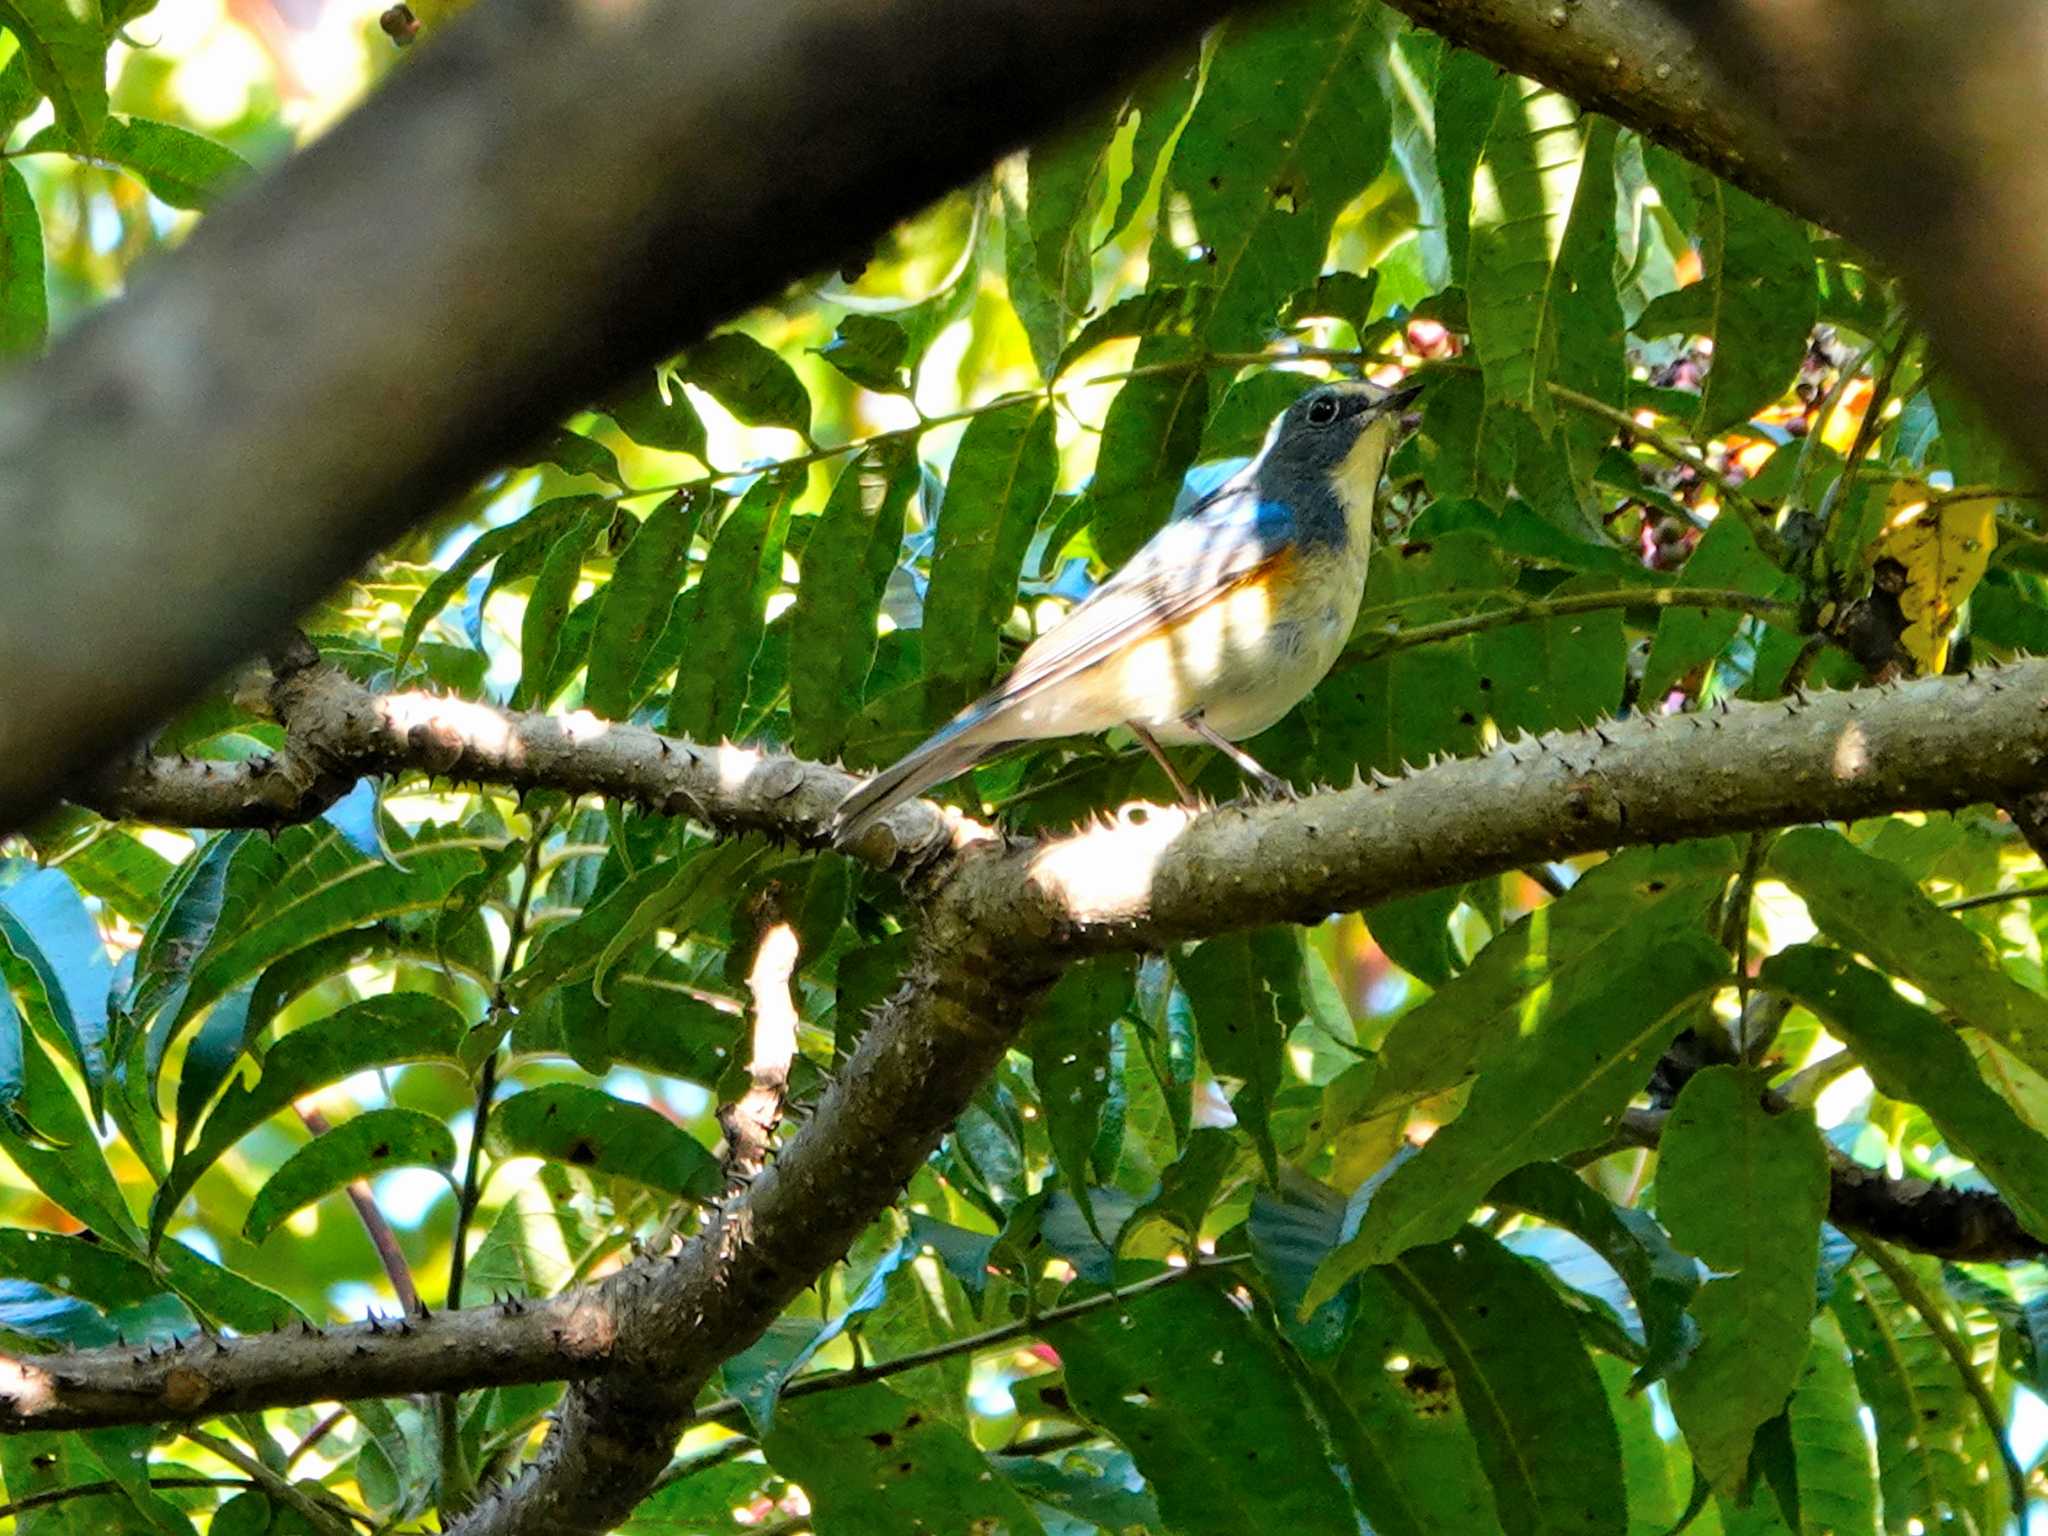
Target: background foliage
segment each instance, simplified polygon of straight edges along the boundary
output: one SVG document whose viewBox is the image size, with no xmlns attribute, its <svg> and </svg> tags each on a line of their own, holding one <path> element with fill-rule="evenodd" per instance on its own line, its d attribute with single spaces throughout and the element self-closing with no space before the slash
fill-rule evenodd
<svg viewBox="0 0 2048 1536">
<path fill-rule="evenodd" d="M 2022 1521 L 2046 1446 L 2039 1265 L 1940 1263 L 1827 1225 L 1829 1160 L 1997 1188 L 2031 1231 L 2048 1238 L 2048 1027 L 2027 846 L 1993 808 L 1622 853 L 1072 973 L 896 1209 L 725 1375 L 632 1531 L 1389 1532 L 1994 1532 Z M 1338 668 L 1251 751 L 1305 789 L 1629 711 L 1674 712 L 1964 665 L 2041 644 L 2043 545 L 2023 480 L 1927 361 L 1887 282 L 1840 242 L 1361 0 L 1319 0 L 1243 25 L 769 308 L 595 403 L 307 617 L 322 654 L 360 677 L 882 764 L 944 719 L 1321 376 L 1426 377 L 1420 428 L 1394 458 L 1364 611 Z M 613 805 L 405 782 L 362 787 L 319 822 L 268 836 L 51 818 L 0 865 L 0 1334 L 17 1350 L 187 1337 L 559 1291 L 689 1227 L 722 1185 L 714 1108 L 746 1090 L 748 974 L 775 923 L 796 934 L 800 1106 L 901 974 L 908 907 L 891 881 L 852 864 Z M 317 33 L 355 63 L 313 83 L 274 29 L 223 96 L 220 57 L 268 28 L 21 2 L 1 8 L 0 345 L 32 353 L 258 161 L 274 160 L 390 60 L 381 36 Z M 191 1436 L 115 1431 L 0 1439 L 9 1509 L 29 1532 L 428 1528 L 536 1442 L 553 1387 L 245 1415 Z M 1019 750 L 944 793 L 1031 831 L 1166 790 L 1150 761 L 1116 737 Z M 159 749 L 236 760 L 276 746 L 277 728 L 227 689 L 165 731 Z M 1238 792 L 1228 762 L 1186 754 L 1205 791 Z"/>
</svg>

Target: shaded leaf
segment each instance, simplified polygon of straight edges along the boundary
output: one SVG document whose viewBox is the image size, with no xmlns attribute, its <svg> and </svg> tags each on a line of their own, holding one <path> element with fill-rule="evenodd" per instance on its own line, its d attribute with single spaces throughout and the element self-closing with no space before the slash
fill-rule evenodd
<svg viewBox="0 0 2048 1536">
<path fill-rule="evenodd" d="M 1270 1121 L 1271 1107 L 1281 1081 L 1285 1038 L 1302 1012 L 1299 992 L 1300 952 L 1290 930 L 1271 928 L 1204 941 L 1175 958 L 1174 969 L 1192 1005 L 1203 1054 L 1214 1073 L 1243 1082 L 1232 1107 L 1257 1146 L 1270 1178 L 1278 1174 Z"/>
<path fill-rule="evenodd" d="M 0 357 L 31 356 L 41 353 L 48 332 L 48 305 L 41 220 L 27 184 L 18 166 L 10 162 L 0 169 Z"/>
<path fill-rule="evenodd" d="M 713 743 L 736 728 L 765 626 L 767 601 L 780 580 L 784 545 L 795 500 L 803 489 L 805 478 L 801 471 L 763 476 L 734 506 L 716 532 L 689 610 L 688 629 L 689 656 L 678 669 L 664 730 Z"/>
<path fill-rule="evenodd" d="M 526 1090 L 501 1102 L 493 1112 L 485 1142 L 498 1156 L 536 1156 L 598 1173 L 624 1178 L 682 1197 L 707 1201 L 718 1193 L 722 1178 L 717 1162 L 708 1151 L 668 1119 L 647 1106 L 616 1099 L 598 1089 L 572 1084 L 551 1084 Z"/>
<path fill-rule="evenodd" d="M 1735 1067 L 1712 1067 L 1690 1079 L 1671 1111 L 1659 1146 L 1658 1211 L 1674 1240 L 1719 1273 L 1701 1288 L 1692 1309 L 1701 1334 L 1697 1350 L 1667 1381 L 1673 1408 L 1701 1471 L 1727 1496 L 1738 1495 L 1748 1475 L 1752 1445 L 1759 1429 L 1782 1412 L 1798 1380 L 1815 1306 L 1819 1227 L 1828 1206 L 1828 1165 L 1823 1145 L 1811 1119 L 1797 1112 L 1774 1115 L 1763 1104 L 1764 1079 Z"/>
<path fill-rule="evenodd" d="M 295 1211 L 360 1179 L 366 1179 L 393 1167 L 416 1166 L 446 1171 L 455 1164 L 456 1150 L 452 1134 L 439 1119 L 412 1109 L 393 1107 L 367 1111 L 353 1117 L 294 1152 L 260 1188 L 244 1222 L 243 1235 L 251 1243 L 260 1243 Z"/>
<path fill-rule="evenodd" d="M 639 701 L 636 684 L 683 583 L 702 505 L 699 497 L 681 490 L 663 501 L 637 528 L 617 559 L 611 582 L 606 585 L 592 630 L 585 697 L 590 710 L 609 719 L 625 720 Z"/>
<path fill-rule="evenodd" d="M 786 427 L 808 438 L 812 408 L 807 391 L 787 362 L 752 337 L 740 332 L 724 332 L 708 338 L 676 359 L 677 374 L 718 399 L 733 415 L 746 424 Z"/>
</svg>

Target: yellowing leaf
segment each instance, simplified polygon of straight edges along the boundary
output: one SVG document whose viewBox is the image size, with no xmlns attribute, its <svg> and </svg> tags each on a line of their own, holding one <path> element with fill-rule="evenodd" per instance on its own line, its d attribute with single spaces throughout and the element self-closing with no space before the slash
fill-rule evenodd
<svg viewBox="0 0 2048 1536">
<path fill-rule="evenodd" d="M 1944 667 L 1950 634 L 1959 610 L 1983 576 L 1996 541 L 1996 497 L 1963 493 L 1935 494 L 1920 480 L 1902 480 L 1892 490 L 1883 528 L 1870 547 L 1871 563 L 1889 558 L 1904 568 L 1904 586 L 1898 598 L 1907 625 L 1899 641 L 1922 673 L 1939 673 Z"/>
</svg>

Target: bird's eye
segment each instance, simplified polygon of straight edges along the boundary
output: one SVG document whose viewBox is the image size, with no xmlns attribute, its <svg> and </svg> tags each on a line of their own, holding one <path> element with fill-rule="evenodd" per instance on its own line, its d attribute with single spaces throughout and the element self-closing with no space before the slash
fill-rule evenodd
<svg viewBox="0 0 2048 1536">
<path fill-rule="evenodd" d="M 1335 422 L 1339 414 L 1339 404 L 1333 396 L 1323 396 L 1311 401 L 1305 417 L 1310 425 L 1318 427 L 1327 426 Z"/>
</svg>

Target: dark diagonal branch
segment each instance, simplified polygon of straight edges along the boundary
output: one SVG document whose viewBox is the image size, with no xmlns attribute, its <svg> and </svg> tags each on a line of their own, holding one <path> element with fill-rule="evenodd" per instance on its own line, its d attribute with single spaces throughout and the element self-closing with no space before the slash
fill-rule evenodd
<svg viewBox="0 0 2048 1536">
<path fill-rule="evenodd" d="M 896 221 L 1104 94 L 1222 13 L 1222 0 L 656 0 L 634 4 L 502 0 L 450 24 L 357 112 L 205 223 L 34 367 L 0 380 L 0 557 L 10 581 L 0 631 L 0 831 L 20 827 L 75 773 L 169 715 L 389 540 L 624 377 L 807 273 L 847 260 Z"/>
</svg>

